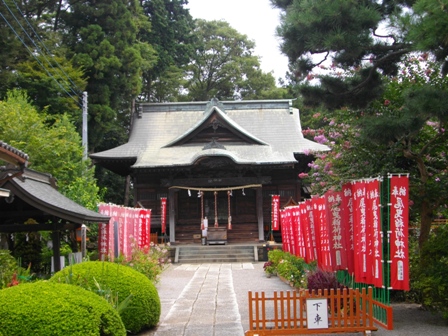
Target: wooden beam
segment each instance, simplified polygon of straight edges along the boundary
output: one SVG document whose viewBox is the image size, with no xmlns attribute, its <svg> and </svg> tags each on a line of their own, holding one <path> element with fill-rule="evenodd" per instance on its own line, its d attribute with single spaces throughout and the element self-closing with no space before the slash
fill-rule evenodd
<svg viewBox="0 0 448 336">
<path fill-rule="evenodd" d="M 8 233 L 27 232 L 50 231 L 73 230 L 79 228 L 81 224 L 69 223 L 62 224 L 20 224 L 4 225 L 0 225 L 0 233 Z"/>
<path fill-rule="evenodd" d="M 271 176 L 263 176 L 261 177 L 238 177 L 226 178 L 222 177 L 210 178 L 197 178 L 179 179 L 175 179 L 171 181 L 167 179 L 161 180 L 161 185 L 164 187 L 180 186 L 195 187 L 202 187 L 233 186 L 244 185 L 257 184 L 267 184 L 271 183 Z"/>
</svg>

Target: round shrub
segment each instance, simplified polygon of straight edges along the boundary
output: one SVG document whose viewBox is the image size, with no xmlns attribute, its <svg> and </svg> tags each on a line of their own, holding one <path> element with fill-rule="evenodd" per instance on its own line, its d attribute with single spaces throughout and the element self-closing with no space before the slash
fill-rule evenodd
<svg viewBox="0 0 448 336">
<path fill-rule="evenodd" d="M 28 283 L 0 290 L 0 334 L 7 335 L 35 335 L 39 336 L 64 335 L 78 335 L 82 336 L 91 335 L 126 335 L 126 330 L 116 310 L 103 299 L 93 293 L 79 287 L 66 284 L 53 283 L 46 281 Z"/>
<path fill-rule="evenodd" d="M 154 284 L 146 277 L 142 274 L 127 266 L 105 261 L 88 261 L 68 267 L 54 274 L 50 281 L 59 282 L 68 282 L 88 289 L 94 291 L 110 291 L 112 295 L 118 295 L 118 305 L 132 295 L 129 305 L 124 309 L 119 312 L 126 329 L 133 333 L 137 333 L 141 330 L 155 326 L 159 322 L 161 309 L 161 305 L 159 296 Z"/>
</svg>

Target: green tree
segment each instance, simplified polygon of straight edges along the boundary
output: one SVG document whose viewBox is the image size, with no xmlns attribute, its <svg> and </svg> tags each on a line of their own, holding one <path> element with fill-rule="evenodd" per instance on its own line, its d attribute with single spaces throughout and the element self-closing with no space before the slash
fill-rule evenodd
<svg viewBox="0 0 448 336">
<path fill-rule="evenodd" d="M 188 2 L 185 0 L 141 0 L 140 2 L 144 13 L 148 18 L 151 25 L 151 30 L 141 30 L 138 37 L 143 41 L 150 43 L 157 53 L 157 61 L 152 68 L 143 72 L 143 88 L 139 98 L 146 101 L 162 102 L 175 100 L 184 81 L 183 79 L 185 74 L 183 69 L 189 62 L 195 51 L 192 44 L 193 40 L 192 34 L 194 27 L 194 21 L 185 6 Z"/>
<path fill-rule="evenodd" d="M 413 24 L 410 26 L 409 39 L 415 42 L 415 49 L 422 51 L 430 51 L 435 55 L 437 60 L 443 63 L 443 73 L 448 74 L 448 63 L 447 59 L 448 53 L 448 41 L 446 38 L 446 33 L 448 29 L 447 11 L 448 7 L 448 0 L 418 0 L 413 7 L 413 12 L 414 14 L 411 18 Z"/>
<path fill-rule="evenodd" d="M 426 53 L 420 59 L 411 58 L 406 61 L 400 75 L 386 85 L 384 95 L 361 113 L 357 110 L 343 109 L 331 114 L 329 118 L 316 114 L 316 119 L 325 119 L 326 125 L 322 130 L 305 130 L 305 134 L 312 135 L 316 141 L 325 143 L 333 147 L 333 152 L 317 156 L 317 160 L 310 164 L 311 169 L 309 176 L 313 182 L 314 192 L 321 192 L 331 187 L 339 187 L 346 180 L 396 173 L 410 173 L 411 189 L 411 198 L 414 204 L 411 208 L 411 216 L 420 222 L 419 247 L 422 247 L 428 239 L 433 218 L 437 216 L 447 215 L 446 203 L 448 199 L 447 168 L 447 135 L 445 131 L 448 125 L 448 81 L 442 73 L 440 64 L 428 61 Z"/>
<path fill-rule="evenodd" d="M 83 161 L 83 150 L 80 137 L 67 115 L 60 115 L 56 117 L 47 115 L 44 111 L 38 112 L 30 103 L 26 95 L 19 91 L 10 91 L 6 100 L 0 102 L 0 138 L 12 146 L 21 150 L 30 156 L 31 167 L 38 171 L 52 174 L 58 181 L 59 190 L 78 203 L 95 211 L 100 199 L 100 191 L 94 178 L 93 168 L 89 168 L 89 160 Z"/>
<path fill-rule="evenodd" d="M 56 115 L 60 115 L 67 113 L 80 129 L 82 119 L 81 102 L 81 95 L 87 83 L 81 70 L 74 68 L 70 62 L 61 57 L 53 57 L 50 59 L 44 56 L 39 56 L 34 59 L 17 64 L 17 85 L 28 93 L 29 98 L 33 101 L 34 106 L 39 110 L 46 110 L 49 114 Z"/>
<path fill-rule="evenodd" d="M 381 96 L 382 75 L 393 76 L 397 74 L 399 63 L 402 57 L 413 50 L 412 42 L 407 39 L 407 31 L 409 24 L 409 8 L 416 1 L 410 0 L 372 0 L 358 1 L 336 0 L 271 0 L 272 4 L 283 11 L 277 34 L 283 39 L 281 47 L 283 53 L 288 56 L 291 69 L 290 77 L 295 84 L 300 85 L 300 90 L 307 104 L 318 105 L 323 102 L 332 109 L 348 105 L 363 107 L 370 101 Z M 334 75 L 328 75 L 322 71 L 324 67 L 336 68 L 340 71 Z M 305 85 L 310 76 L 319 79 L 319 85 Z"/>
<path fill-rule="evenodd" d="M 147 25 L 147 20 L 143 15 L 138 1 L 129 1 L 119 0 L 107 1 L 75 0 L 69 1 L 70 9 L 61 14 L 61 23 L 64 33 L 63 40 L 69 50 L 68 55 L 73 58 L 74 64 L 83 68 L 88 79 L 87 90 L 89 97 L 89 150 L 94 151 L 109 148 L 111 144 L 105 143 L 104 135 L 117 125 L 121 127 L 121 134 L 125 133 L 129 124 L 129 115 L 132 102 L 140 92 L 142 87 L 142 72 L 149 69 L 154 61 L 154 52 L 150 44 L 137 40 L 137 34 L 142 27 Z M 117 135 L 120 142 L 123 135 Z"/>
<path fill-rule="evenodd" d="M 261 93 L 267 96 L 267 91 L 276 89 L 274 77 L 271 73 L 263 73 L 260 67 L 259 58 L 253 55 L 254 42 L 248 39 L 246 35 L 240 34 L 225 21 L 213 21 L 197 20 L 194 33 L 196 38 L 196 52 L 187 68 L 187 82 L 185 88 L 188 94 L 181 99 L 188 100 L 205 101 L 215 97 L 221 100 L 238 99 L 246 97 L 254 97 Z"/>
</svg>

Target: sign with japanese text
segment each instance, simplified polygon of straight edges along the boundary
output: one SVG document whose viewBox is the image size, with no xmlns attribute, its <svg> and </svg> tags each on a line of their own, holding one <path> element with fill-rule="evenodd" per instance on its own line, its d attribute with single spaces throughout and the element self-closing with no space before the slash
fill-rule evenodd
<svg viewBox="0 0 448 336">
<path fill-rule="evenodd" d="M 313 298 L 306 300 L 306 306 L 307 328 L 310 329 L 328 329 L 328 309 L 327 304 L 328 306 L 327 298 Z"/>
<path fill-rule="evenodd" d="M 366 196 L 368 219 L 368 235 L 367 233 L 368 241 L 368 251 L 367 262 L 368 266 L 367 275 L 367 283 L 373 284 L 376 287 L 383 287 L 382 262 L 383 261 L 382 254 L 382 228 L 380 208 L 381 201 L 380 200 L 380 184 L 378 179 L 375 179 L 368 182 L 366 186 Z"/>
<path fill-rule="evenodd" d="M 271 220 L 272 230 L 279 230 L 280 228 L 279 214 L 280 204 L 280 196 L 278 195 L 272 195 L 272 203 L 271 216 Z"/>
<path fill-rule="evenodd" d="M 390 243 L 391 273 L 391 287 L 395 290 L 410 290 L 409 279 L 409 264 L 408 249 L 409 193 L 409 185 L 408 176 L 404 175 L 390 175 L 390 228 L 391 232 Z"/>
<path fill-rule="evenodd" d="M 161 197 L 161 233 L 166 233 L 166 221 L 167 203 L 167 198 L 165 197 Z"/>
<path fill-rule="evenodd" d="M 350 274 L 354 274 L 354 235 L 353 196 L 352 187 L 350 183 L 347 183 L 343 185 L 341 194 L 342 198 L 341 212 L 342 214 L 342 221 L 341 223 L 343 232 L 345 233 L 346 245 L 347 270 Z"/>
<path fill-rule="evenodd" d="M 342 204 L 342 192 L 327 191 L 325 195 L 327 216 L 329 227 L 330 242 L 333 270 L 345 270 L 347 267 L 347 252 L 346 235 L 342 223 L 343 219 Z"/>
<path fill-rule="evenodd" d="M 313 207 L 313 211 L 315 227 L 316 236 L 317 254 L 319 267 L 327 271 L 332 271 L 331 253 L 330 246 L 330 239 L 328 227 L 326 207 L 325 197 L 321 197 L 312 199 Z"/>
<path fill-rule="evenodd" d="M 367 254 L 368 256 L 367 247 L 367 218 L 366 195 L 366 181 L 356 181 L 352 183 L 353 198 L 354 232 L 354 269 L 355 281 L 365 283 L 367 274 Z"/>
</svg>

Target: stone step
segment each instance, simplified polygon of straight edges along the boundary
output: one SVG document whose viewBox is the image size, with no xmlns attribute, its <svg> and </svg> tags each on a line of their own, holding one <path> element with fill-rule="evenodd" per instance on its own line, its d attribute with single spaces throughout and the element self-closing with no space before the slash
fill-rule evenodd
<svg viewBox="0 0 448 336">
<path fill-rule="evenodd" d="M 257 246 L 230 246 L 226 245 L 222 246 L 217 245 L 215 246 L 180 246 L 176 247 L 175 258 L 175 263 L 196 263 L 241 262 L 249 262 L 258 261 Z"/>
<path fill-rule="evenodd" d="M 203 264 L 218 263 L 250 263 L 254 262 L 254 258 L 207 258 L 203 259 L 191 258 L 185 258 L 187 259 L 182 259 L 178 261 L 178 263 L 189 264 L 195 264 L 199 263 Z"/>
</svg>

